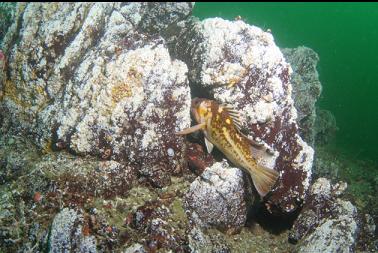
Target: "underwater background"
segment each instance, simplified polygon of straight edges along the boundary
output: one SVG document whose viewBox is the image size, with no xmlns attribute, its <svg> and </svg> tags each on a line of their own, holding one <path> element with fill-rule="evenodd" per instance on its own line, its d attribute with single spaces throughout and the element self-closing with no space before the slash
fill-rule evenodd
<svg viewBox="0 0 378 253">
<path fill-rule="evenodd" d="M 193 15 L 202 19 L 213 17 L 221 17 L 233 21 L 237 16 L 241 16 L 242 20 L 252 25 L 271 30 L 277 45 L 281 48 L 291 48 L 303 45 L 312 49 L 319 54 L 318 72 L 323 88 L 321 95 L 317 103 L 318 107 L 329 110 L 334 114 L 339 129 L 330 146 L 349 157 L 377 161 L 378 155 L 378 136 L 377 132 L 378 126 L 378 63 L 377 59 L 378 53 L 378 3 L 236 3 L 199 3 L 194 6 Z"/>
<path fill-rule="evenodd" d="M 374 83 L 377 78 L 377 31 L 378 5 L 373 3 L 188 3 L 183 2 L 75 3 L 0 3 L 0 252 L 269 252 L 378 252 L 378 188 L 377 139 L 377 101 Z M 210 154 L 203 133 L 195 132 L 185 136 L 177 133 L 190 131 L 196 123 L 190 111 L 195 109 L 194 97 L 214 99 L 216 103 L 229 104 L 243 116 L 240 132 L 253 138 L 252 146 L 268 148 L 252 154 L 259 164 L 274 169 L 281 174 L 268 194 L 261 198 L 254 185 L 253 172 L 244 172 L 216 146 Z M 211 126 L 225 135 L 232 133 L 232 121 L 238 127 L 238 119 L 225 118 L 228 127 Z"/>
</svg>

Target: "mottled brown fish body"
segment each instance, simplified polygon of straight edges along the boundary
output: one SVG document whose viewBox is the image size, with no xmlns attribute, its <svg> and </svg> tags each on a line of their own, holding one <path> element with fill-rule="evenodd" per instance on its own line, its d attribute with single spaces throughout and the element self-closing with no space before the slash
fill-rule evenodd
<svg viewBox="0 0 378 253">
<path fill-rule="evenodd" d="M 205 99 L 194 99 L 192 103 L 192 112 L 196 120 L 199 124 L 187 130 L 182 131 L 182 134 L 184 134 L 201 129 L 204 133 L 205 137 L 213 144 L 233 163 L 249 172 L 250 175 L 258 193 L 263 197 L 270 191 L 276 182 L 279 175 L 277 171 L 257 164 L 256 155 L 252 153 L 253 148 L 252 147 L 253 142 L 243 135 L 236 126 L 235 122 L 236 118 L 230 114 L 230 110 L 224 106 L 218 104 L 214 101 Z"/>
<path fill-rule="evenodd" d="M 205 136 L 221 151 L 225 154 L 228 159 L 232 161 L 236 165 L 248 169 L 249 166 L 255 164 L 255 161 L 252 157 L 250 151 L 250 141 L 246 138 L 239 134 L 226 110 L 214 103 L 212 111 L 214 111 L 212 119 L 209 121 L 209 125 L 205 132 Z"/>
</svg>

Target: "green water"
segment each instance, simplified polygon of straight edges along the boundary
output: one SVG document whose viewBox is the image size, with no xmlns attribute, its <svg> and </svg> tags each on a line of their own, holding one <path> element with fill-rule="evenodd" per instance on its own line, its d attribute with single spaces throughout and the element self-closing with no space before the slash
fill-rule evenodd
<svg viewBox="0 0 378 253">
<path fill-rule="evenodd" d="M 337 148 L 353 157 L 360 159 L 369 159 L 378 161 L 378 57 L 378 3 L 372 3 L 196 3 L 193 14 L 201 19 L 212 17 L 220 17 L 231 20 L 240 15 L 245 22 L 267 29 L 271 29 L 276 43 L 280 47 L 296 47 L 302 45 L 312 48 L 319 54 L 320 60 L 318 70 L 323 88 L 323 92 L 317 104 L 321 108 L 330 110 L 335 116 L 339 130 L 334 141 Z"/>
</svg>

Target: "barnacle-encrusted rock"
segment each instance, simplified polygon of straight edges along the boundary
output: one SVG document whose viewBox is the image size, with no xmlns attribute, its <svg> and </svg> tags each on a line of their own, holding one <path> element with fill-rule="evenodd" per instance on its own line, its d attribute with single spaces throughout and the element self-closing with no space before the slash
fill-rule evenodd
<svg viewBox="0 0 378 253">
<path fill-rule="evenodd" d="M 49 252 L 53 253 L 58 252 L 81 252 L 90 253 L 97 252 L 96 245 L 96 241 L 94 236 L 83 236 L 82 230 L 83 216 L 77 211 L 73 209 L 65 208 L 61 212 L 56 215 L 52 224 L 50 237 L 49 242 Z"/>
<path fill-rule="evenodd" d="M 191 230 L 188 235 L 189 239 L 189 246 L 191 250 L 191 252 L 223 252 L 227 253 L 228 252 L 232 252 L 229 246 L 220 238 L 216 236 L 212 237 L 205 233 L 204 232 L 203 230 L 196 226 L 194 226 Z"/>
<path fill-rule="evenodd" d="M 141 22 L 138 28 L 145 32 L 149 34 L 160 33 L 164 32 L 169 26 L 187 18 L 191 13 L 191 11 L 194 6 L 194 2 L 150 2 L 145 4 L 149 7 L 145 8 L 146 10 L 141 18 Z"/>
<path fill-rule="evenodd" d="M 142 245 L 138 243 L 136 243 L 129 247 L 123 252 L 126 253 L 146 253 L 148 252 L 144 249 L 143 245 Z"/>
<path fill-rule="evenodd" d="M 292 88 L 290 81 L 291 68 L 274 42 L 271 34 L 263 31 L 257 27 L 246 24 L 242 21 L 228 21 L 218 18 L 211 18 L 200 22 L 194 19 L 179 23 L 176 28 L 177 32 L 170 30 L 164 35 L 169 39 L 170 52 L 188 65 L 189 71 L 189 81 L 201 88 L 199 94 L 211 97 L 222 103 L 228 103 L 241 113 L 244 131 L 252 138 L 269 146 L 274 153 L 271 157 L 262 158 L 260 162 L 279 171 L 281 175 L 279 184 L 268 200 L 271 210 L 275 208 L 286 212 L 290 212 L 296 209 L 304 199 L 309 186 L 313 156 L 313 149 L 300 138 L 296 121 L 298 116 L 292 98 Z"/>
<path fill-rule="evenodd" d="M 158 200 L 148 201 L 143 205 L 137 208 L 137 210 L 131 214 L 128 225 L 135 230 L 136 230 L 139 235 L 142 235 L 143 240 L 140 241 L 148 252 L 154 252 L 160 249 L 170 249 L 176 252 L 188 252 L 187 241 L 186 235 L 181 224 L 186 221 L 185 215 L 179 202 L 171 197 L 163 197 Z M 182 218 L 180 219 L 174 218 L 178 216 Z"/>
<path fill-rule="evenodd" d="M 295 222 L 289 237 L 293 241 L 302 240 L 298 246 L 298 252 L 354 252 L 356 245 L 358 230 L 357 208 L 353 206 L 351 202 L 343 200 L 338 197 L 346 188 L 346 183 L 339 183 L 335 185 L 331 185 L 330 181 L 325 178 L 320 178 L 312 185 L 309 197 L 301 213 Z"/>
<path fill-rule="evenodd" d="M 201 176 L 196 179 L 190 186 L 190 188 L 185 197 L 185 207 L 190 218 L 196 225 L 202 228 L 215 227 L 222 229 L 229 229 L 236 230 L 241 228 L 245 224 L 247 215 L 247 201 L 251 194 L 246 192 L 242 171 L 236 168 L 231 168 L 225 160 L 214 164 L 203 172 Z"/>
<path fill-rule="evenodd" d="M 54 181 L 61 191 L 62 191 L 72 199 L 85 202 L 88 197 L 114 198 L 116 196 L 127 196 L 128 190 L 132 187 L 132 183 L 136 176 L 135 169 L 115 161 L 101 161 L 91 158 L 79 158 L 61 151 L 60 153 L 52 155 L 47 153 L 35 166 L 35 171 L 41 171 L 50 180 Z"/>
<path fill-rule="evenodd" d="M 315 133 L 315 144 L 319 146 L 324 145 L 330 142 L 335 136 L 336 132 L 338 129 L 335 117 L 330 111 L 321 109 L 317 109 L 316 112 L 316 118 L 314 127 Z"/>
<path fill-rule="evenodd" d="M 154 30 L 164 29 L 188 15 L 193 4 L 170 4 L 160 5 L 145 3 L 50 3 L 22 3 L 17 6 L 16 21 L 9 30 L 4 40 L 4 49 L 8 62 L 1 97 L 1 110 L 7 110 L 14 131 L 26 131 L 45 152 L 54 149 L 65 149 L 77 154 L 90 154 L 105 160 L 113 160 L 155 172 L 141 175 L 153 178 L 158 175 L 168 179 L 156 184 L 161 186 L 169 182 L 169 174 L 180 172 L 185 165 L 184 153 L 185 149 L 184 138 L 173 133 L 190 125 L 190 94 L 187 79 L 187 66 L 179 60 L 172 60 L 162 38 L 143 33 L 149 27 Z M 155 12 L 166 11 L 164 6 L 169 6 L 171 12 L 169 18 L 162 20 Z"/>
<path fill-rule="evenodd" d="M 300 136 L 309 144 L 313 147 L 315 139 L 315 126 L 316 114 L 315 103 L 319 97 L 322 89 L 322 87 L 318 77 L 318 73 L 316 67 L 319 58 L 316 52 L 309 48 L 302 46 L 297 48 L 285 48 L 281 50 L 285 58 L 292 68 L 293 72 L 291 76 L 291 82 L 293 89 L 292 96 L 294 101 L 294 105 L 297 110 L 297 121 L 299 128 Z"/>
<path fill-rule="evenodd" d="M 340 179 L 340 175 L 344 165 L 343 164 L 340 160 L 335 158 L 335 155 L 330 152 L 326 149 L 320 148 L 322 147 L 317 147 L 316 152 L 316 156 L 314 160 L 313 172 L 314 178 L 318 178 L 323 177 L 327 178 L 333 181 L 336 181 Z"/>
</svg>

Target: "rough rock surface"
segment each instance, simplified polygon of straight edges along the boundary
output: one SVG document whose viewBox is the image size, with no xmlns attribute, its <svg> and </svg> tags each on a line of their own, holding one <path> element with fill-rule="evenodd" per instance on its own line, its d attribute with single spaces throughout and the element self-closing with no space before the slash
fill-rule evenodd
<svg viewBox="0 0 378 253">
<path fill-rule="evenodd" d="M 197 85 L 200 91 L 194 94 L 216 99 L 218 102 L 231 104 L 241 115 L 244 131 L 252 138 L 265 144 L 274 152 L 273 156 L 261 158 L 260 162 L 279 171 L 281 175 L 279 185 L 267 200 L 271 210 L 290 212 L 296 209 L 306 196 L 311 176 L 311 169 L 313 157 L 313 149 L 304 142 L 298 134 L 297 113 L 291 96 L 292 92 L 290 81 L 291 68 L 274 42 L 271 34 L 263 31 L 257 27 L 248 25 L 241 21 L 228 21 L 218 18 L 213 18 L 200 21 L 193 19 L 179 23 L 175 29 L 170 30 L 164 35 L 169 42 L 170 52 L 188 65 L 189 71 L 189 79 L 193 86 Z"/>
<path fill-rule="evenodd" d="M 82 227 L 83 217 L 77 211 L 68 208 L 64 208 L 61 212 L 56 215 L 52 224 L 50 237 L 49 242 L 50 247 L 49 252 L 53 253 L 58 252 L 77 252 L 90 253 L 97 252 L 96 245 L 96 239 L 92 236 L 84 236 L 82 233 Z"/>
<path fill-rule="evenodd" d="M 179 223 L 184 222 L 186 219 L 172 221 L 172 216 L 183 215 L 184 217 L 184 213 L 182 209 L 173 210 L 172 206 L 177 205 L 177 202 L 173 203 L 174 199 L 172 196 L 162 196 L 159 200 L 153 201 L 148 201 L 142 206 L 138 207 L 136 211 L 130 214 L 130 218 L 127 224 L 139 234 L 142 238 L 141 242 L 146 250 L 149 252 L 154 252 L 162 248 L 167 248 L 172 250 L 175 252 L 188 252 L 187 240 L 186 235 Z"/>
<path fill-rule="evenodd" d="M 331 185 L 330 181 L 325 178 L 320 178 L 312 185 L 309 197 L 298 218 L 295 222 L 289 237 L 290 240 L 295 241 L 302 240 L 298 246 L 298 252 L 353 252 L 356 246 L 358 231 L 358 222 L 357 209 L 353 206 L 351 202 L 343 200 L 338 196 L 346 189 L 346 183 L 339 183 L 335 185 Z"/>
<path fill-rule="evenodd" d="M 7 57 L 6 77 L 0 88 L 2 92 L 0 98 L 2 111 L 7 112 L 3 115 L 16 132 L 27 132 L 44 151 L 66 149 L 75 154 L 90 154 L 105 160 L 114 160 L 147 169 L 140 174 L 152 179 L 152 183 L 162 186 L 168 182 L 167 175 L 180 172 L 184 165 L 185 138 L 172 134 L 190 125 L 190 94 L 187 78 L 187 66 L 178 60 L 172 60 L 163 39 L 157 35 L 152 37 L 142 32 L 149 27 L 154 30 L 167 28 L 172 22 L 176 22 L 190 13 L 193 4 L 171 4 L 157 5 L 146 3 L 53 3 L 49 4 L 39 3 L 21 4 L 17 6 L 16 21 L 11 27 L 4 40 L 3 50 Z M 170 11 L 170 17 L 164 20 L 158 15 L 159 11 Z M 159 177 L 165 178 L 161 183 Z"/>
<path fill-rule="evenodd" d="M 128 190 L 133 186 L 133 182 L 136 178 L 136 173 L 133 168 L 114 161 L 99 161 L 95 159 L 85 158 L 80 159 L 64 152 L 61 152 L 55 155 L 47 154 L 41 160 L 35 164 L 35 171 L 39 171 L 55 184 L 57 188 L 72 201 L 79 202 L 86 202 L 87 198 L 94 197 L 100 197 L 106 199 L 123 196 L 127 196 Z"/>
<path fill-rule="evenodd" d="M 247 216 L 247 210 L 248 206 L 246 201 L 251 194 L 247 192 L 243 178 L 243 172 L 239 169 L 229 167 L 228 163 L 224 160 L 223 162 L 217 162 L 210 167 L 206 168 L 202 175 L 195 180 L 190 186 L 190 188 L 185 197 L 185 207 L 190 218 L 193 223 L 201 228 L 216 227 L 222 229 L 231 229 L 236 230 L 241 228 L 245 224 Z"/>
<path fill-rule="evenodd" d="M 0 46 L 1 44 L 3 39 L 8 29 L 14 20 L 15 9 L 16 3 L 6 2 L 1 2 L 0 5 Z M 0 48 L 1 50 L 1 45 Z"/>
<path fill-rule="evenodd" d="M 292 96 L 294 101 L 294 105 L 297 110 L 297 121 L 299 128 L 300 136 L 309 144 L 313 147 L 315 139 L 315 130 L 314 126 L 316 118 L 316 111 L 315 104 L 321 93 L 322 88 L 316 68 L 317 63 L 319 60 L 317 53 L 308 47 L 301 46 L 301 47 L 291 49 L 287 48 L 281 49 L 282 52 L 286 60 L 290 65 L 293 71 L 291 78 L 291 82 L 293 89 Z"/>
<path fill-rule="evenodd" d="M 216 236 L 210 236 L 202 231 L 199 227 L 195 226 L 194 226 L 189 233 L 188 238 L 189 236 L 189 246 L 191 250 L 191 252 L 222 252 L 226 253 L 231 251 L 229 247 L 220 237 Z"/>
<path fill-rule="evenodd" d="M 330 111 L 321 109 L 317 109 L 316 112 L 316 119 L 314 127 L 315 135 L 315 144 L 319 146 L 324 145 L 330 142 L 335 136 L 336 132 L 338 129 L 336 122 L 336 120 L 334 116 Z"/>
<path fill-rule="evenodd" d="M 341 180 L 340 179 L 340 172 L 344 169 L 346 169 L 342 167 L 344 166 L 342 162 L 334 157 L 334 154 L 330 153 L 327 149 L 317 148 L 316 150 L 316 154 L 317 154 L 314 161 L 313 172 L 314 178 L 317 178 L 324 177 L 333 181 Z"/>
</svg>

